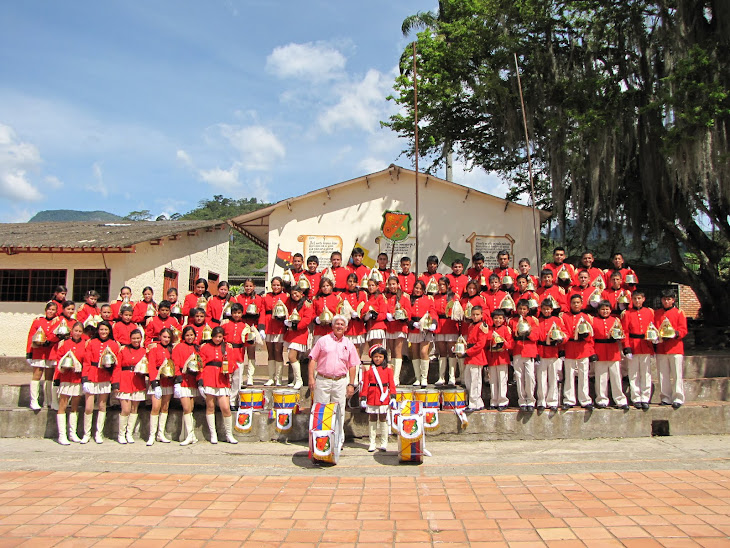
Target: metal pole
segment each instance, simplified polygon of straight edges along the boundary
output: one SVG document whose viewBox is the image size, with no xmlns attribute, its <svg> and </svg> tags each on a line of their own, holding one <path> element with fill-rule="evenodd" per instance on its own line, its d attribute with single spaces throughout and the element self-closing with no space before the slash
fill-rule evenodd
<svg viewBox="0 0 730 548">
<path fill-rule="evenodd" d="M 538 267 L 541 263 L 539 226 L 537 219 L 532 168 L 531 162 L 530 145 L 523 95 L 518 61 L 516 53 L 514 55 L 522 113 L 526 144 L 526 148 L 528 163 L 528 170 L 533 218 L 533 226 L 535 235 L 536 255 L 536 259 L 538 262 Z"/>
<path fill-rule="evenodd" d="M 414 272 L 418 272 L 419 264 L 418 260 L 419 256 L 419 186 L 418 182 L 419 164 L 418 120 L 418 103 L 417 80 L 416 42 L 413 42 L 413 73 L 414 95 L 414 128 L 415 150 L 415 200 L 416 204 L 415 209 L 415 234 L 416 242 L 414 264 L 415 269 Z"/>
</svg>

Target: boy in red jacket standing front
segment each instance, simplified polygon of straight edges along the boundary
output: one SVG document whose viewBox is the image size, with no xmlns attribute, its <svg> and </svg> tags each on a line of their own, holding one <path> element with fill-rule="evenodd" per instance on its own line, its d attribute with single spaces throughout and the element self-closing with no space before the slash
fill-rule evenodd
<svg viewBox="0 0 730 548">
<path fill-rule="evenodd" d="M 467 337 L 467 344 L 466 353 L 462 356 L 465 360 L 465 373 L 464 377 L 467 391 L 469 396 L 468 410 L 479 410 L 484 408 L 484 404 L 482 398 L 482 369 L 487 363 L 486 356 L 484 350 L 487 340 L 489 328 L 483 321 L 483 310 L 481 306 L 477 305 L 472 308 L 471 315 L 471 320 Z"/>
<path fill-rule="evenodd" d="M 624 353 L 629 359 L 628 367 L 630 391 L 632 402 L 637 409 L 648 410 L 652 387 L 651 372 L 651 359 L 655 353 L 652 341 L 647 339 L 648 329 L 654 320 L 654 311 L 648 307 L 644 307 L 645 295 L 642 291 L 635 291 L 632 296 L 632 302 L 633 308 L 625 310 L 621 316 L 624 331 L 627 337 L 624 341 Z"/>
<path fill-rule="evenodd" d="M 612 399 L 617 407 L 626 410 L 628 409 L 626 397 L 622 391 L 622 381 L 620 365 L 621 357 L 619 338 L 615 337 L 620 334 L 614 333 L 613 326 L 619 319 L 611 315 L 612 309 L 611 304 L 608 300 L 604 300 L 599 303 L 598 310 L 598 316 L 593 319 L 594 339 L 594 347 L 598 360 L 595 364 L 595 387 L 596 399 L 595 404 L 597 408 L 606 408 L 609 402 L 608 395 L 608 386 L 610 381 Z"/>
<path fill-rule="evenodd" d="M 583 298 L 578 294 L 572 294 L 570 302 L 570 311 L 562 316 L 568 337 L 565 343 L 564 392 L 564 398 L 563 409 L 569 409 L 576 404 L 575 377 L 578 376 L 578 401 L 584 409 L 594 409 L 589 393 L 589 361 L 595 361 L 592 321 L 592 317 L 581 311 L 583 307 Z"/>
<path fill-rule="evenodd" d="M 508 366 L 510 362 L 510 351 L 513 345 L 513 339 L 511 331 L 506 322 L 505 312 L 500 308 L 491 313 L 493 323 L 491 332 L 486 343 L 488 371 L 490 387 L 490 408 L 502 411 L 507 408 L 509 401 L 507 397 L 507 388 Z"/>
<path fill-rule="evenodd" d="M 661 405 L 670 405 L 677 410 L 684 402 L 683 375 L 683 363 L 684 351 L 682 339 L 687 335 L 688 331 L 686 318 L 683 312 L 675 307 L 676 295 L 673 290 L 663 290 L 661 296 L 662 308 L 655 311 L 654 324 L 658 328 L 661 339 L 656 348 L 656 358 L 661 396 Z"/>
</svg>

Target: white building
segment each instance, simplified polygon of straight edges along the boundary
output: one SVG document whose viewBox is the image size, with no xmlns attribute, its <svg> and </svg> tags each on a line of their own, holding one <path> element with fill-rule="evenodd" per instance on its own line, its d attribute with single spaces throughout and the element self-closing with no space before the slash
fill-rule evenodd
<svg viewBox="0 0 730 548">
<path fill-rule="evenodd" d="M 436 255 L 442 263 L 439 268 L 442 273 L 450 272 L 450 260 L 459 254 L 466 256 L 465 268 L 477 250 L 483 253 L 490 268 L 496 265 L 496 252 L 505 249 L 510 252 L 513 267 L 524 256 L 534 265 L 538 263 L 535 232 L 549 213 L 502 199 L 453 182 L 420 173 L 416 190 L 416 172 L 392 165 L 385 170 L 316 190 L 301 196 L 284 200 L 265 208 L 231 219 L 228 224 L 268 250 L 269 277 L 283 273 L 281 266 L 276 266 L 277 251 L 282 257 L 299 252 L 305 256 L 318 255 L 321 269 L 329 264 L 330 253 L 335 250 L 342 251 L 345 263 L 356 243 L 366 251 L 365 265 L 372 266 L 380 251 L 393 256 L 394 268 L 404 254 L 419 263 L 411 270 L 422 272 L 428 255 Z M 397 211 L 411 215 L 410 233 L 407 239 L 394 243 L 384 236 L 382 229 L 385 211 Z M 539 266 L 534 266 L 532 272 L 537 273 Z"/>
<path fill-rule="evenodd" d="M 162 300 L 169 287 L 177 287 L 181 301 L 189 291 L 193 280 L 200 277 L 208 279 L 214 291 L 218 281 L 228 278 L 229 242 L 229 228 L 223 221 L 209 220 L 204 221 L 178 221 L 111 223 L 84 222 L 0 224 L 0 332 L 0 356 L 23 356 L 29 327 L 34 318 L 43 314 L 44 307 L 57 285 L 66 285 L 69 290 L 67 298 L 81 304 L 86 290 L 95 289 L 102 295 L 100 303 L 116 300 L 120 287 L 126 285 L 131 287 L 136 302 L 145 286 L 153 287 L 156 301 Z"/>
</svg>

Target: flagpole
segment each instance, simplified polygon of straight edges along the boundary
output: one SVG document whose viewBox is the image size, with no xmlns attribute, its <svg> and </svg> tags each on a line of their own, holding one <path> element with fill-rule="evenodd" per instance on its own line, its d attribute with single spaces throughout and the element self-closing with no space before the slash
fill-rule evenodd
<svg viewBox="0 0 730 548">
<path fill-rule="evenodd" d="M 529 177 L 531 198 L 533 218 L 533 227 L 535 235 L 536 255 L 537 265 L 541 264 L 540 243 L 539 229 L 537 220 L 535 198 L 531 160 L 530 145 L 523 94 L 522 90 L 518 59 L 516 53 L 514 53 L 518 86 L 521 104 L 526 146 L 528 165 L 528 173 Z"/>
<path fill-rule="evenodd" d="M 419 165 L 418 119 L 418 108 L 417 104 L 418 100 L 417 81 L 416 40 L 413 43 L 413 73 L 414 95 L 414 128 L 415 150 L 415 227 L 415 236 L 416 240 L 415 253 L 415 272 L 418 272 L 419 264 L 418 260 L 419 256 L 419 187 L 418 183 Z"/>
</svg>

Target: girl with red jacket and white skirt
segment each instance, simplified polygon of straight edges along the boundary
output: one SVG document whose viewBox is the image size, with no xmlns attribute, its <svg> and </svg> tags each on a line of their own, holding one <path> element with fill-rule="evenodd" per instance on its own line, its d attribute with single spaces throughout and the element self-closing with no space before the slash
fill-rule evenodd
<svg viewBox="0 0 730 548">
<path fill-rule="evenodd" d="M 414 284 L 410 301 L 411 305 L 411 313 L 409 325 L 408 340 L 411 345 L 412 352 L 411 357 L 413 365 L 415 378 L 414 386 L 428 386 L 427 378 L 430 360 L 429 349 L 433 337 L 432 332 L 437 328 L 436 321 L 437 315 L 433 297 L 426 294 L 426 284 L 421 280 L 417 280 Z M 420 322 L 426 313 L 433 321 L 430 326 L 423 326 Z"/>
<path fill-rule="evenodd" d="M 150 430 L 147 445 L 152 446 L 156 440 L 163 443 L 168 443 L 172 441 L 166 437 L 165 432 L 170 402 L 172 398 L 174 389 L 174 366 L 170 368 L 172 357 L 172 330 L 164 327 L 159 333 L 159 342 L 150 346 L 148 350 L 149 372 L 149 386 L 148 395 L 152 396 L 152 407 L 150 411 Z"/>
<path fill-rule="evenodd" d="M 249 278 L 244 280 L 243 284 L 244 292 L 237 296 L 236 300 L 243 308 L 243 320 L 249 325 L 251 329 L 257 329 L 260 310 L 262 309 L 263 303 L 262 297 L 255 293 L 255 285 L 253 280 Z M 249 386 L 254 386 L 255 362 L 255 345 L 249 345 L 246 349 L 245 385 Z"/>
<path fill-rule="evenodd" d="M 88 443 L 91 438 L 92 420 L 94 408 L 94 400 L 97 399 L 98 409 L 96 424 L 96 430 L 94 439 L 97 444 L 103 443 L 103 430 L 105 422 L 107 401 L 111 392 L 111 384 L 114 368 L 119 366 L 119 345 L 112 337 L 112 326 L 107 322 L 103 321 L 97 325 L 97 335 L 87 342 L 83 365 L 82 378 L 82 387 L 86 396 L 84 422 L 84 435 L 80 443 Z M 111 355 L 110 360 L 105 357 Z"/>
<path fill-rule="evenodd" d="M 200 348 L 196 343 L 196 330 L 191 326 L 186 326 L 182 333 L 182 341 L 173 348 L 172 357 L 175 367 L 174 396 L 179 398 L 183 409 L 183 430 L 180 436 L 180 445 L 185 446 L 198 442 L 195 432 L 193 416 L 194 398 L 197 392 L 197 371 L 191 371 L 185 366 L 191 355 L 199 355 Z"/>
<path fill-rule="evenodd" d="M 51 301 L 45 305 L 45 315 L 36 319 L 32 322 L 27 338 L 26 353 L 26 361 L 32 368 L 32 379 L 30 383 L 30 408 L 34 410 L 40 410 L 39 397 L 42 379 L 45 379 L 44 388 L 44 402 L 47 407 L 53 407 L 58 409 L 57 393 L 53 388 L 53 378 L 56 364 L 51 358 L 53 343 L 58 340 L 53 331 L 60 322 L 56 321 L 58 306 L 55 301 Z"/>
<path fill-rule="evenodd" d="M 260 336 L 266 341 L 268 360 L 268 379 L 264 386 L 281 385 L 281 375 L 284 364 L 283 358 L 284 334 L 286 330 L 284 323 L 287 315 L 278 316 L 274 314 L 280 307 L 276 306 L 280 302 L 286 307 L 288 296 L 283 290 L 282 279 L 278 276 L 271 279 L 271 291 L 263 297 L 263 305 L 260 310 L 259 325 Z"/>
<path fill-rule="evenodd" d="M 79 363 L 83 362 L 86 351 L 86 342 L 83 338 L 83 326 L 79 321 L 71 326 L 70 338 L 60 342 L 53 348 L 51 356 L 57 363 L 54 375 L 54 381 L 60 382 L 58 391 L 59 397 L 59 406 L 57 414 L 58 438 L 58 443 L 62 445 L 69 445 L 71 441 L 77 443 L 83 441 L 77 436 L 78 416 L 78 409 L 82 393 L 81 383 L 82 373 L 72 368 L 59 369 L 58 362 L 70 351 Z M 66 418 L 68 414 L 68 437 L 66 433 Z M 70 400 L 71 412 L 66 412 Z"/>
<path fill-rule="evenodd" d="M 347 301 L 352 311 L 348 318 L 348 324 L 344 335 L 356 346 L 360 356 L 364 350 L 365 336 L 365 326 L 357 308 L 364 309 L 364 304 L 366 300 L 366 292 L 358 286 L 357 274 L 352 273 L 347 276 L 346 283 L 346 290 L 341 293 L 340 297 L 343 301 Z"/>
<path fill-rule="evenodd" d="M 251 328 L 243 319 L 243 308 L 240 303 L 234 302 L 231 307 L 231 312 L 230 319 L 224 321 L 222 325 L 225 333 L 224 339 L 230 349 L 228 356 L 229 361 L 236 364 L 235 370 L 231 375 L 231 392 L 230 399 L 231 411 L 236 410 L 239 403 L 239 394 L 242 380 L 241 375 L 245 366 L 244 359 L 247 345 L 246 338 Z"/>
<path fill-rule="evenodd" d="M 224 339 L 225 333 L 223 328 L 219 326 L 213 329 L 211 340 L 202 345 L 200 349 L 200 354 L 203 366 L 198 376 L 198 384 L 199 390 L 206 402 L 206 419 L 210 433 L 210 440 L 211 444 L 217 444 L 218 440 L 215 419 L 215 411 L 216 399 L 222 416 L 227 442 L 233 444 L 239 443 L 233 436 L 232 425 L 232 414 L 230 408 L 231 383 L 230 376 L 236 368 L 235 362 L 228 362 L 228 349 Z"/>
<path fill-rule="evenodd" d="M 305 297 L 304 290 L 297 286 L 292 286 L 289 299 L 287 305 L 288 317 L 284 322 L 287 329 L 283 339 L 288 348 L 288 360 L 292 368 L 294 380 L 289 386 L 298 391 L 303 385 L 300 360 L 300 353 L 306 354 L 308 349 L 309 326 L 313 318 L 313 307 Z"/>
<path fill-rule="evenodd" d="M 112 387 L 117 390 L 116 396 L 121 405 L 121 411 L 119 417 L 118 444 L 134 443 L 133 432 L 137 420 L 139 403 L 146 399 L 146 379 L 144 373 L 135 372 L 135 368 L 139 362 L 146 358 L 147 353 L 142 343 L 143 338 L 141 330 L 137 329 L 130 334 L 130 344 L 121 348 L 119 355 L 119 365 L 115 368 L 112 380 Z"/>
<path fill-rule="evenodd" d="M 407 341 L 408 323 L 411 313 L 410 299 L 401 291 L 397 276 L 390 276 L 387 281 L 385 297 L 387 302 L 386 313 L 386 338 L 389 350 L 394 357 L 394 378 L 397 385 L 400 381 L 400 373 L 402 364 L 403 348 Z M 401 314 L 403 319 L 399 318 Z M 395 316 L 399 316 L 398 320 Z"/>
<path fill-rule="evenodd" d="M 386 328 L 387 301 L 380 291 L 378 282 L 374 280 L 368 280 L 368 294 L 366 302 L 362 312 L 362 317 L 365 322 L 366 334 L 366 343 L 373 345 L 385 346 Z"/>
<path fill-rule="evenodd" d="M 459 333 L 459 326 L 457 322 L 449 318 L 447 314 L 447 309 L 449 302 L 460 300 L 450 291 L 450 279 L 444 276 L 438 280 L 438 292 L 434 297 L 434 304 L 438 318 L 438 326 L 435 332 L 434 337 L 439 358 L 439 378 L 435 384 L 439 386 L 446 383 L 445 376 L 447 363 L 449 376 L 448 385 L 455 385 L 457 381 L 456 372 L 457 359 L 453 353 L 452 348 L 458 337 Z"/>
<path fill-rule="evenodd" d="M 387 352 L 385 348 L 379 345 L 373 345 L 369 352 L 373 366 L 364 372 L 363 377 L 361 397 L 365 404 L 365 408 L 369 418 L 369 452 L 374 452 L 377 444 L 377 434 L 381 435 L 379 448 L 382 452 L 387 450 L 388 432 L 387 416 L 390 400 L 395 398 L 396 388 L 392 370 L 387 365 Z"/>
</svg>

